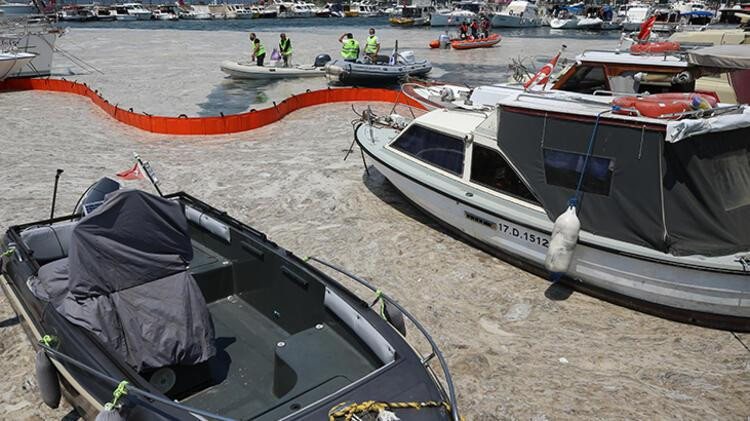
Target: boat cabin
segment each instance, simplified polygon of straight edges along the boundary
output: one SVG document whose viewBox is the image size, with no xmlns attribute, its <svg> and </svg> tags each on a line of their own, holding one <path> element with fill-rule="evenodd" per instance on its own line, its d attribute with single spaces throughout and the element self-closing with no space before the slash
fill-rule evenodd
<svg viewBox="0 0 750 421">
<path fill-rule="evenodd" d="M 419 117 L 389 143 L 385 148 L 421 165 L 445 179 L 465 186 L 456 189 L 473 192 L 472 201 L 479 202 L 477 190 L 486 195 L 489 202 L 500 200 L 546 215 L 548 225 L 566 209 L 570 198 L 575 196 L 580 183 L 579 215 L 582 231 L 676 256 L 694 255 L 725 256 L 750 251 L 750 232 L 743 220 L 750 217 L 750 108 L 739 106 L 720 116 L 674 121 L 666 119 L 624 115 L 613 111 L 610 98 L 579 96 L 562 92 L 553 94 L 524 94 L 502 98 L 496 109 L 488 113 L 448 110 L 436 110 Z M 467 217 L 484 223 L 479 214 Z M 706 124 L 716 129 L 705 130 Z M 725 264 L 733 265 L 728 257 Z"/>
</svg>

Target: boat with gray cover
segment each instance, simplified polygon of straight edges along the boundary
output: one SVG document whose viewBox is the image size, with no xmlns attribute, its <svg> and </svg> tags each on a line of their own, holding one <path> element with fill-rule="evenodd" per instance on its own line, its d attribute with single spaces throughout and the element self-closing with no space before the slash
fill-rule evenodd
<svg viewBox="0 0 750 421">
<path fill-rule="evenodd" d="M 538 273 L 558 278 L 548 267 L 556 221 L 573 206 L 580 224 L 569 250 L 570 262 L 562 279 L 576 289 L 628 306 L 664 317 L 717 328 L 750 331 L 750 226 L 746 222 L 750 215 L 750 107 L 733 105 L 654 118 L 612 106 L 613 98 L 559 91 L 514 94 L 498 99 L 497 106 L 486 110 L 435 110 L 411 120 L 399 115 L 382 116 L 366 115 L 355 129 L 355 140 L 373 164 L 412 203 L 473 244 Z"/>
<path fill-rule="evenodd" d="M 374 62 L 364 61 L 350 62 L 342 60 L 334 60 L 326 65 L 326 74 L 329 80 L 336 83 L 354 85 L 379 86 L 393 84 L 408 77 L 421 77 L 426 75 L 433 69 L 431 64 L 427 59 L 417 61 L 411 51 L 405 51 L 401 53 L 395 52 L 390 56 L 377 56 Z"/>
<path fill-rule="evenodd" d="M 317 258 L 302 259 L 275 244 L 260 232 L 183 192 L 158 197 L 140 190 L 121 189 L 119 183 L 104 177 L 86 192 L 71 215 L 9 227 L 2 241 L 0 283 L 37 350 L 37 377 L 46 404 L 56 407 L 62 392 L 84 419 L 94 419 L 98 413 L 117 416 L 106 419 L 149 420 L 241 419 L 246 420 L 302 420 L 343 419 L 352 404 L 370 401 L 381 402 L 401 420 L 459 420 L 452 383 L 443 355 L 421 325 L 389 296 L 378 291 L 373 307 L 317 267 L 325 266 L 348 276 L 375 292 L 375 286 Z M 405 315 L 432 346 L 425 358 L 406 340 Z M 127 392 L 107 407 L 118 384 Z M 354 412 L 362 420 L 374 420 L 378 412 Z M 435 355 L 442 369 L 439 378 L 429 365 Z M 405 407 L 391 408 L 389 403 L 405 403 Z"/>
</svg>

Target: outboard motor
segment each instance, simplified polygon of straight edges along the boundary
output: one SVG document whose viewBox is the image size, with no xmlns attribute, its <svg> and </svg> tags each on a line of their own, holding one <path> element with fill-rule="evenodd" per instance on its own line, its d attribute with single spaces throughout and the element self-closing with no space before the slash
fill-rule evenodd
<svg viewBox="0 0 750 421">
<path fill-rule="evenodd" d="M 316 56 L 314 63 L 314 67 L 318 68 L 320 67 L 324 67 L 327 63 L 331 61 L 331 57 L 327 54 L 323 53 Z"/>
<path fill-rule="evenodd" d="M 416 61 L 413 51 L 404 51 L 400 53 L 400 55 L 404 62 L 404 64 L 414 64 Z"/>
<path fill-rule="evenodd" d="M 104 200 L 107 195 L 119 189 L 120 185 L 118 182 L 107 177 L 104 177 L 92 185 L 83 195 L 76 207 L 74 213 L 86 215 L 96 209 Z"/>
</svg>

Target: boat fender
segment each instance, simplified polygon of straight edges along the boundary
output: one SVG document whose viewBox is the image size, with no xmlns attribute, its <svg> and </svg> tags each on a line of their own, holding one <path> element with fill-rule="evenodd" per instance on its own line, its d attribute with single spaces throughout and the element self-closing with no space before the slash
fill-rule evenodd
<svg viewBox="0 0 750 421">
<path fill-rule="evenodd" d="M 96 417 L 94 421 L 125 421 L 126 417 L 122 414 L 116 408 L 110 409 L 105 408 L 100 411 Z"/>
<path fill-rule="evenodd" d="M 441 46 L 441 42 L 438 40 L 431 40 L 429 44 L 430 48 L 440 48 Z"/>
<path fill-rule="evenodd" d="M 571 263 L 580 230 L 580 222 L 577 216 L 575 206 L 569 206 L 567 210 L 560 215 L 555 221 L 552 232 L 551 238 L 545 260 L 545 268 L 557 277 L 567 272 Z"/>
<path fill-rule="evenodd" d="M 52 409 L 58 408 L 61 397 L 61 390 L 57 371 L 44 350 L 42 349 L 37 351 L 35 359 L 35 371 L 36 379 L 43 402 Z"/>
<path fill-rule="evenodd" d="M 386 301 L 384 301 L 384 312 L 386 320 L 403 336 L 406 337 L 406 328 L 403 313 L 394 306 L 390 304 Z"/>
</svg>

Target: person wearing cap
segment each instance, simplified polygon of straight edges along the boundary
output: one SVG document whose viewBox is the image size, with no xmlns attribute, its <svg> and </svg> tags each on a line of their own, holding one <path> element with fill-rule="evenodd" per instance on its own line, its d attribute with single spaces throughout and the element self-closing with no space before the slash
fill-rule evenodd
<svg viewBox="0 0 750 421">
<path fill-rule="evenodd" d="M 343 44 L 342 45 L 341 55 L 344 60 L 350 62 L 355 62 L 359 55 L 360 48 L 359 44 L 353 37 L 353 33 L 345 33 L 339 38 L 339 42 Z"/>
</svg>

